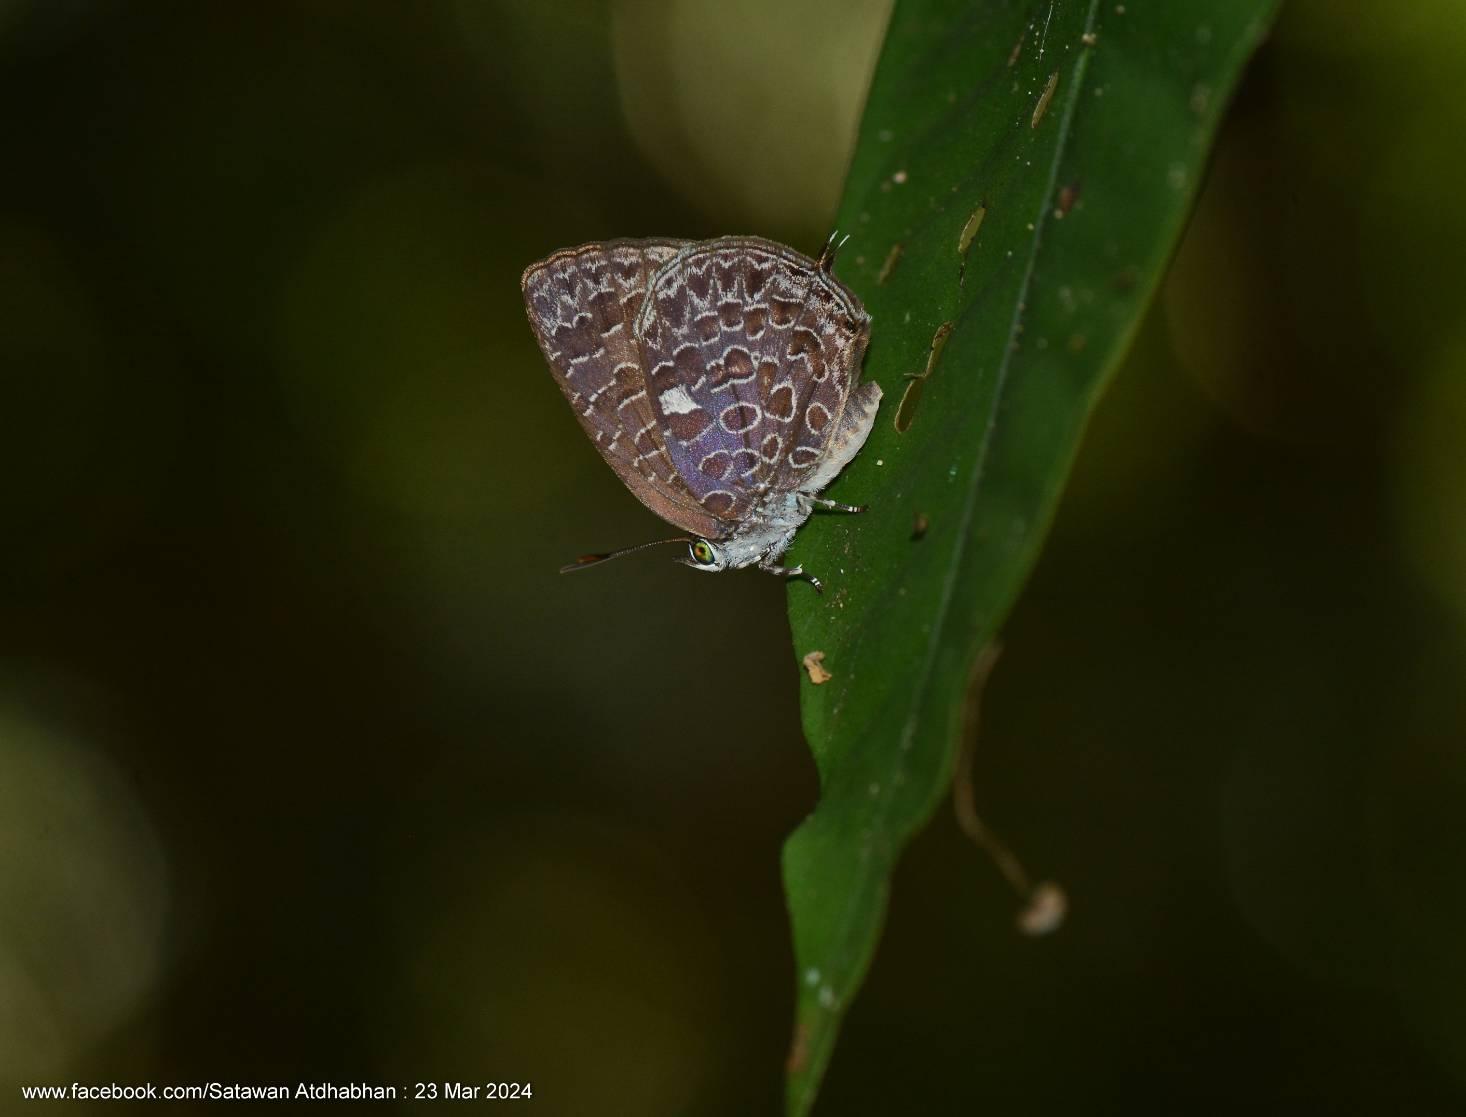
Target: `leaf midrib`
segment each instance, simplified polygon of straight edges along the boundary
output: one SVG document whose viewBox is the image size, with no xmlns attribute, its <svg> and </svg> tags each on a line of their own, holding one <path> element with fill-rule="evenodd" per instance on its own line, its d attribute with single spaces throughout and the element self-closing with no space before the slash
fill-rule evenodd
<svg viewBox="0 0 1466 1117">
<path fill-rule="evenodd" d="M 977 454 L 959 522 L 956 553 L 945 577 L 937 613 L 937 622 L 933 627 L 902 737 L 903 749 L 914 736 L 923 702 L 932 676 L 932 667 L 950 612 L 950 604 L 970 540 L 970 532 L 997 417 L 1006 392 L 1012 363 L 1017 350 L 1016 344 L 1043 241 L 1043 236 L 1052 220 L 1054 192 L 1092 49 L 1086 46 L 1075 64 L 1071 91 L 1064 110 L 1046 185 L 1042 193 L 1032 245 L 1020 283 L 998 370 L 996 387 L 986 429 Z M 1100 0 L 1091 0 L 1085 23 L 1085 34 L 1091 33 Z"/>
<path fill-rule="evenodd" d="M 1004 352 L 998 368 L 998 380 L 986 430 L 978 451 L 959 522 L 957 547 L 942 587 L 936 622 L 932 627 L 909 710 L 905 718 L 898 757 L 904 757 L 921 721 L 920 715 L 933 675 L 933 666 L 950 614 L 950 605 L 970 541 L 970 531 L 998 413 L 1006 391 L 1020 329 L 1044 236 L 1053 215 L 1052 200 L 1092 49 L 1086 45 L 1075 64 L 1072 83 L 1060 122 L 1060 129 L 1036 219 L 1034 237 L 1014 305 L 1013 316 L 1005 337 Z M 877 822 L 885 829 L 895 796 L 887 793 L 878 803 L 875 813 Z M 855 907 L 854 894 L 850 894 L 839 923 L 843 938 L 848 938 Z M 1100 0 L 1091 0 L 1083 33 L 1092 34 Z M 800 1101 L 807 1104 L 818 1084 L 812 1082 Z"/>
</svg>

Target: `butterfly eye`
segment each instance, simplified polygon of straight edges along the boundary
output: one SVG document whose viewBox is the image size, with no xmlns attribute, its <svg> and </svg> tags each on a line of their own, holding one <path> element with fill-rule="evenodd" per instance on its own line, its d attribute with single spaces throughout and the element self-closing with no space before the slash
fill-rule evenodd
<svg viewBox="0 0 1466 1117">
<path fill-rule="evenodd" d="M 710 544 L 703 540 L 698 540 L 691 545 L 691 554 L 695 562 L 704 565 L 711 565 L 714 560 L 713 550 Z"/>
</svg>

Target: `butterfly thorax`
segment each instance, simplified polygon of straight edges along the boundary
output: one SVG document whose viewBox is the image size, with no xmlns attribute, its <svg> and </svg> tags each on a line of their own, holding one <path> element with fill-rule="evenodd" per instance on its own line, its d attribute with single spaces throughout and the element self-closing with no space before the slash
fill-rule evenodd
<svg viewBox="0 0 1466 1117">
<path fill-rule="evenodd" d="M 755 515 L 737 525 L 732 534 L 717 542 L 727 569 L 736 569 L 758 564 L 764 565 L 774 563 L 787 550 L 800 526 L 807 520 L 812 511 L 812 503 L 808 495 L 798 492 L 770 491 L 760 504 Z"/>
</svg>

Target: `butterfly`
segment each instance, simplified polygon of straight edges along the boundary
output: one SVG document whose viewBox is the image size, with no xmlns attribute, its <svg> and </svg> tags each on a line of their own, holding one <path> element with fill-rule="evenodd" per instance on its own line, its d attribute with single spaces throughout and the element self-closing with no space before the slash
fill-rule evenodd
<svg viewBox="0 0 1466 1117">
<path fill-rule="evenodd" d="M 736 236 L 698 242 L 670 239 L 613 240 L 559 251 L 525 269 L 521 282 L 529 320 L 555 379 L 588 436 L 620 479 L 645 506 L 688 535 L 658 543 L 686 542 L 686 565 L 708 572 L 756 566 L 776 575 L 805 577 L 820 591 L 819 578 L 778 562 L 816 506 L 850 513 L 864 510 L 818 496 L 862 447 L 873 426 L 882 393 L 878 383 L 857 381 L 871 322 L 858 298 L 833 276 L 834 237 L 817 261 L 763 238 Z M 562 573 L 658 544 L 650 543 L 606 554 L 584 556 Z"/>
</svg>

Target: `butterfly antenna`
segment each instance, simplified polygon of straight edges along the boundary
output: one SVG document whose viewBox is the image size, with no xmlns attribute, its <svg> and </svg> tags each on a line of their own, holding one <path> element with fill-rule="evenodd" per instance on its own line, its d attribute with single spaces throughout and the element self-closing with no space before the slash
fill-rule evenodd
<svg viewBox="0 0 1466 1117">
<path fill-rule="evenodd" d="M 573 572 L 617 558 L 654 547 L 674 543 L 692 543 L 691 537 L 677 537 L 668 539 L 653 541 L 605 553 L 582 555 L 573 562 L 560 567 L 559 573 L 564 574 Z"/>
<path fill-rule="evenodd" d="M 841 237 L 838 230 L 834 230 L 830 235 L 822 252 L 817 262 L 818 270 L 831 275 L 837 253 L 850 238 L 850 234 Z"/>
</svg>

